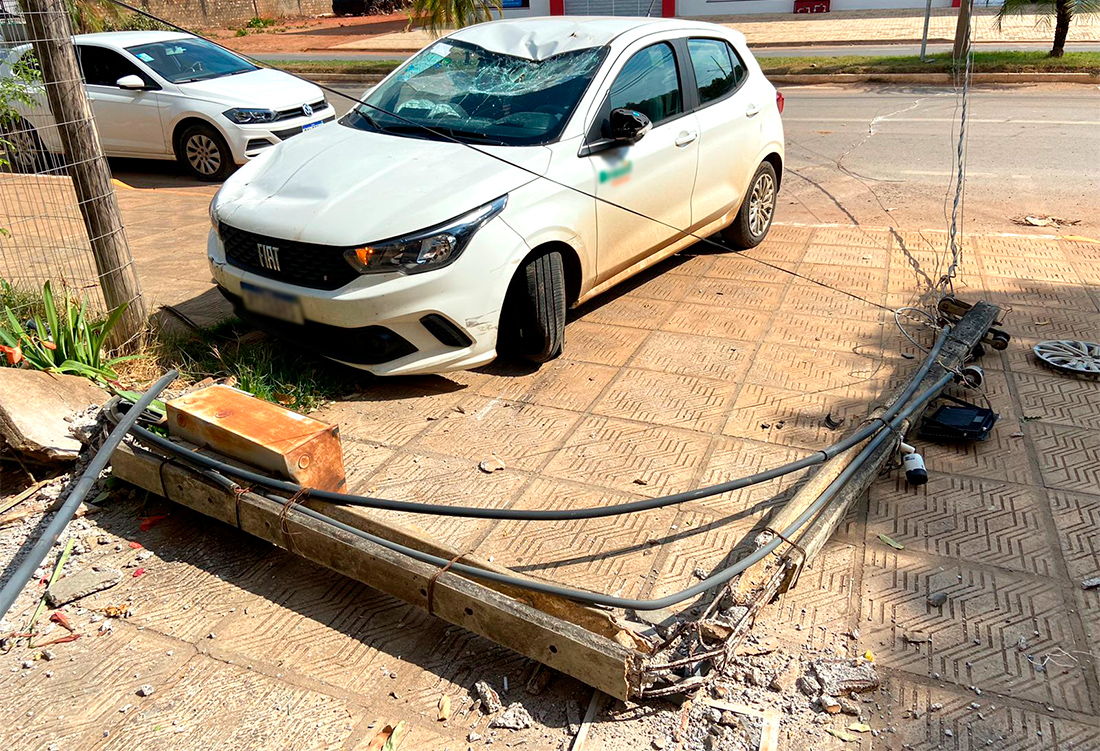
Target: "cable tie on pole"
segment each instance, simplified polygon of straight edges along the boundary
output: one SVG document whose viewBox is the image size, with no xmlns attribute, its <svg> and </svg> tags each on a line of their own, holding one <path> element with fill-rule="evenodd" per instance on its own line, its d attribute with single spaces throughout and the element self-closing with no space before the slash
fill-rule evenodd
<svg viewBox="0 0 1100 751">
<path fill-rule="evenodd" d="M 464 554 L 463 551 L 455 554 L 446 565 L 441 568 L 434 574 L 430 578 L 427 585 L 427 611 L 430 615 L 434 615 L 434 589 L 436 582 L 440 576 L 449 570 Z"/>
</svg>

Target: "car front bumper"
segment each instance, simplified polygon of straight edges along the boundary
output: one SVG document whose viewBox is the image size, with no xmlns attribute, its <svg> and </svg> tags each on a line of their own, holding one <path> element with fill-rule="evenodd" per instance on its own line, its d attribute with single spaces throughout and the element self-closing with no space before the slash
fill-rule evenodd
<svg viewBox="0 0 1100 751">
<path fill-rule="evenodd" d="M 241 317 L 268 332 L 315 353 L 377 375 L 407 375 L 437 373 L 474 368 L 494 360 L 502 305 L 510 281 L 528 249 L 522 238 L 498 218 L 481 227 L 455 263 L 440 269 L 412 275 L 396 273 L 362 275 L 335 291 L 292 285 L 228 263 L 219 235 L 211 231 L 207 251 L 214 279 L 222 293 L 232 302 Z M 241 285 L 297 299 L 304 323 L 289 323 L 247 310 Z"/>
<path fill-rule="evenodd" d="M 221 126 L 236 163 L 243 164 L 273 146 L 303 132 L 304 128 L 314 127 L 336 120 L 334 107 L 330 106 L 307 117 L 302 117 L 270 123 L 252 124 L 243 125 L 234 123 L 226 118 L 221 118 Z"/>
</svg>

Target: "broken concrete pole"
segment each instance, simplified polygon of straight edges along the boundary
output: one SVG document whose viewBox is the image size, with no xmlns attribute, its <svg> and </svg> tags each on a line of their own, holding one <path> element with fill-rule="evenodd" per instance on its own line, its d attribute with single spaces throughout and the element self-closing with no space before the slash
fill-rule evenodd
<svg viewBox="0 0 1100 751">
<path fill-rule="evenodd" d="M 46 597 L 51 607 L 57 608 L 65 604 L 118 584 L 123 578 L 122 572 L 116 569 L 105 568 L 101 570 L 88 569 L 63 578 L 55 582 L 46 592 Z"/>
<path fill-rule="evenodd" d="M 501 728 L 513 730 L 517 730 L 529 728 L 532 724 L 532 718 L 525 708 L 517 702 L 510 705 L 504 712 L 489 723 L 489 728 Z"/>
<path fill-rule="evenodd" d="M 86 378 L 17 368 L 0 368 L 0 439 L 13 450 L 41 462 L 62 463 L 74 461 L 81 450 L 81 442 L 70 434 L 71 425 L 65 418 L 74 413 L 86 410 L 89 406 L 102 404 L 107 398 L 108 394 Z"/>
<path fill-rule="evenodd" d="M 879 687 L 880 681 L 872 664 L 865 662 L 843 659 L 823 659 L 813 662 L 814 670 L 825 694 L 836 696 L 847 694 L 851 692 L 862 692 L 874 689 Z"/>
</svg>

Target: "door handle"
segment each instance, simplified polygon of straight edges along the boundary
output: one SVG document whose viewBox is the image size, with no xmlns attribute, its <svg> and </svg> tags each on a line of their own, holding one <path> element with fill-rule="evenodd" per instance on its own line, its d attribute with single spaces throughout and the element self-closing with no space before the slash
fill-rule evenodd
<svg viewBox="0 0 1100 751">
<path fill-rule="evenodd" d="M 684 147 L 695 141 L 698 137 L 698 131 L 684 131 L 679 134 L 675 141 L 675 145 L 678 147 Z"/>
<path fill-rule="evenodd" d="M 750 118 L 756 116 L 759 112 L 759 110 L 755 104 L 749 104 L 745 111 L 746 116 Z"/>
</svg>

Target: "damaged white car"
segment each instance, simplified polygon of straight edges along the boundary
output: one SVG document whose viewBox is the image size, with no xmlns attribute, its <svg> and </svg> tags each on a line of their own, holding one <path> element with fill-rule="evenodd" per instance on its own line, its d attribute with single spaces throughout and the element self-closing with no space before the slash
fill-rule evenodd
<svg viewBox="0 0 1100 751">
<path fill-rule="evenodd" d="M 567 310 L 708 235 L 721 229 L 729 245 L 748 249 L 763 240 L 771 224 L 783 168 L 782 97 L 766 79 L 738 33 L 717 25 L 673 19 L 539 18 L 489 23 L 460 30 L 428 46 L 379 84 L 345 117 L 267 151 L 229 179 L 212 202 L 208 254 L 216 281 L 242 318 L 330 358 L 382 375 L 432 373 L 476 367 L 505 352 L 543 363 L 562 353 Z"/>
</svg>

